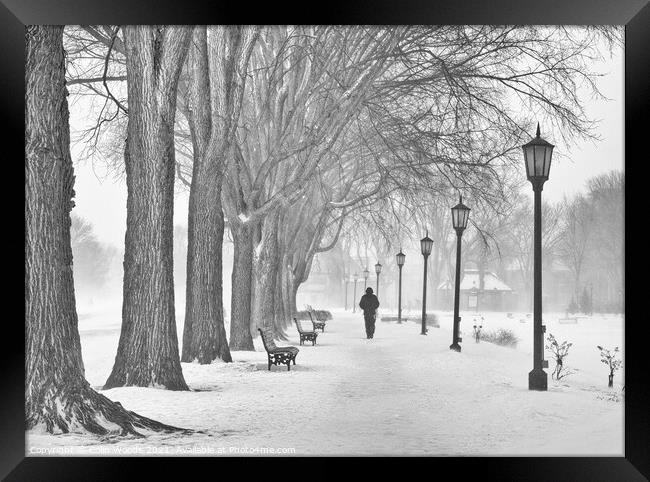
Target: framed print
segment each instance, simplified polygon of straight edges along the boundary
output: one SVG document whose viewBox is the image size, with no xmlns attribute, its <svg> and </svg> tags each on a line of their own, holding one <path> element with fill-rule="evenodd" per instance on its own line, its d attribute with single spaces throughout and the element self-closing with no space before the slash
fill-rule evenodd
<svg viewBox="0 0 650 482">
<path fill-rule="evenodd" d="M 120 479 L 133 465 L 152 464 L 167 472 L 169 463 L 243 464 L 250 458 L 286 473 L 296 459 L 311 466 L 338 456 L 365 465 L 433 462 L 456 474 L 499 480 L 646 480 L 650 475 L 647 368 L 642 300 L 631 274 L 643 272 L 643 188 L 646 151 L 650 8 L 645 0 L 545 2 L 375 2 L 276 8 L 264 16 L 253 6 L 214 3 L 5 0 L 2 5 L 3 111 L 8 119 L 6 144 L 24 151 L 25 331 L 12 316 L 6 346 L 2 473 L 7 480 Z M 19 216 L 11 193 L 5 210 Z"/>
</svg>

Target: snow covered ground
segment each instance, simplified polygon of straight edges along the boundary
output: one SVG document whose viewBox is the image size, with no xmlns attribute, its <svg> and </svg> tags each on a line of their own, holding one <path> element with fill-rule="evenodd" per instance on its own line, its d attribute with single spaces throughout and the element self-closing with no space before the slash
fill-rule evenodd
<svg viewBox="0 0 650 482">
<path fill-rule="evenodd" d="M 377 321 L 375 339 L 366 341 L 361 313 L 333 311 L 333 317 L 315 346 L 303 345 L 291 371 L 275 366 L 267 372 L 266 355 L 259 339 L 255 339 L 256 352 L 233 352 L 234 363 L 181 364 L 191 392 L 174 392 L 151 388 L 117 388 L 101 392 L 126 408 L 168 424 L 203 431 L 192 435 L 154 435 L 144 438 L 103 438 L 77 434 L 55 435 L 27 432 L 26 455 L 306 455 L 585 455 L 622 456 L 624 452 L 624 402 L 621 395 L 623 373 L 616 373 L 614 389 L 607 389 L 607 369 L 600 361 L 596 345 L 623 347 L 623 321 L 621 316 L 594 316 L 570 325 L 557 323 L 560 315 L 544 315 L 548 333 L 574 343 L 566 362 L 579 371 L 559 383 L 550 379 L 548 392 L 528 391 L 527 382 L 532 363 L 532 320 L 517 312 L 511 320 L 505 313 L 461 313 L 462 353 L 451 352 L 451 313 L 440 313 L 440 328 L 430 328 L 428 336 L 421 336 L 418 319 L 401 324 Z M 120 305 L 81 315 L 79 326 L 87 379 L 99 391 L 111 371 L 119 337 Z M 482 322 L 484 330 L 509 327 L 522 339 L 515 349 L 472 340 L 473 317 Z M 292 326 L 289 344 L 299 346 L 296 330 Z M 179 340 L 182 332 L 183 306 L 178 307 Z"/>
</svg>

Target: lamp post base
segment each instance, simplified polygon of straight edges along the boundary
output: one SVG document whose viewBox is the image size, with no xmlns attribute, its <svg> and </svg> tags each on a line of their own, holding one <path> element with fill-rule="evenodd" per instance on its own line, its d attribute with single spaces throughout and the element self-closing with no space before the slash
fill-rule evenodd
<svg viewBox="0 0 650 482">
<path fill-rule="evenodd" d="M 461 352 L 461 346 L 459 344 L 455 343 L 453 343 L 453 344 L 449 346 L 450 350 L 455 350 L 453 351 Z"/>
<path fill-rule="evenodd" d="M 547 391 L 547 381 L 548 375 L 544 370 L 540 369 L 533 369 L 529 374 L 529 390 Z"/>
</svg>

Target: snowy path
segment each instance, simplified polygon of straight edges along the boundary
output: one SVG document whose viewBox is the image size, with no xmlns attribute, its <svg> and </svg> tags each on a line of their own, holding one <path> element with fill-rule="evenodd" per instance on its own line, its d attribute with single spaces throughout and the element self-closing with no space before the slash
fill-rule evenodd
<svg viewBox="0 0 650 482">
<path fill-rule="evenodd" d="M 462 354 L 448 350 L 452 335 L 442 322 L 442 328 L 430 328 L 429 336 L 421 336 L 418 323 L 377 322 L 376 338 L 366 341 L 361 314 L 336 312 L 315 346 L 303 345 L 291 371 L 275 366 L 267 372 L 266 357 L 259 339 L 255 341 L 257 352 L 233 352 L 234 363 L 209 365 L 183 364 L 183 372 L 192 392 L 173 392 L 149 388 L 119 388 L 101 392 L 130 409 L 169 424 L 206 431 L 193 436 L 160 436 L 107 442 L 77 435 L 55 436 L 29 433 L 27 453 L 38 454 L 50 447 L 71 447 L 75 454 L 205 455 L 214 454 L 259 454 L 258 448 L 291 449 L 294 454 L 479 455 L 623 455 L 623 403 L 607 400 L 607 389 L 570 377 L 563 385 L 549 381 L 549 392 L 532 392 L 527 389 L 527 375 L 532 361 L 525 352 L 484 343 L 476 344 L 466 335 Z M 99 322 L 80 327 L 88 380 L 95 386 L 100 387 L 111 369 L 120 325 Z M 289 329 L 290 344 L 299 345 L 295 329 Z"/>
</svg>

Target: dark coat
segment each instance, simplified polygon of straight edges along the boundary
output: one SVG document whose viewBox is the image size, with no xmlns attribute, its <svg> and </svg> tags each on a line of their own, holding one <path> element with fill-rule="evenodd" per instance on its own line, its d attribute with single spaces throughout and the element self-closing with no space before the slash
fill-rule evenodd
<svg viewBox="0 0 650 482">
<path fill-rule="evenodd" d="M 376 310 L 380 304 L 376 295 L 372 294 L 365 293 L 360 300 L 359 307 L 364 311 L 364 315 L 374 316 Z"/>
</svg>

